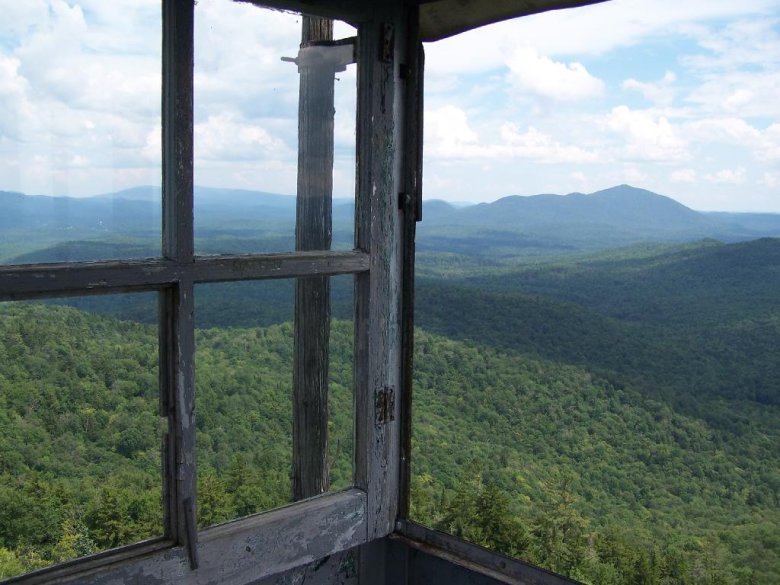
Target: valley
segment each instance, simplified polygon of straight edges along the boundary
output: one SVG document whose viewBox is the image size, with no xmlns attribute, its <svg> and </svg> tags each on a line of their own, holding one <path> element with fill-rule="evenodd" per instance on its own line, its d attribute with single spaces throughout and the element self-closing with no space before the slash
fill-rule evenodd
<svg viewBox="0 0 780 585">
<path fill-rule="evenodd" d="M 780 582 L 780 336 L 780 215 L 700 214 L 650 192 L 623 186 L 588 195 L 512 197 L 466 209 L 432 201 L 419 228 L 417 255 L 412 518 L 592 584 L 768 584 Z M 148 293 L 0 304 L 0 426 L 5 429 L 0 446 L 0 577 L 161 534 L 160 440 L 164 429 L 158 413 L 156 297 Z M 202 285 L 196 290 L 199 519 L 203 527 L 287 503 L 290 493 L 293 281 Z M 159 192 L 143 189 L 103 197 L 122 201 L 118 208 L 98 201 L 34 202 L 68 210 L 68 222 L 33 224 L 43 216 L 32 211 L 13 222 L 6 207 L 0 263 L 79 261 L 158 256 L 152 207 L 159 204 Z M 195 216 L 201 253 L 274 252 L 292 248 L 294 206 L 280 195 L 204 192 Z M 331 435 L 332 489 L 351 484 L 352 278 L 332 279 Z M 334 220 L 334 242 L 349 249 L 351 212 L 343 201 Z M 112 210 L 116 224 L 107 232 L 96 226 L 95 218 Z M 17 212 L 29 201 L 13 198 Z M 219 212 L 220 196 L 232 202 Z"/>
</svg>

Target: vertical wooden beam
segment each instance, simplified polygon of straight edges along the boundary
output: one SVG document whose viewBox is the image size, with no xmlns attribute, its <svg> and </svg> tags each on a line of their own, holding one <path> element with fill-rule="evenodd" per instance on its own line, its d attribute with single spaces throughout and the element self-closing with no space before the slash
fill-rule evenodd
<svg viewBox="0 0 780 585">
<path fill-rule="evenodd" d="M 424 50 L 418 36 L 419 20 L 418 7 L 410 7 L 408 17 L 408 34 L 406 46 L 405 86 L 404 97 L 405 122 L 403 155 L 404 159 L 403 179 L 404 187 L 402 206 L 403 210 L 402 325 L 402 390 L 400 394 L 401 448 L 401 472 L 399 502 L 399 516 L 406 519 L 409 515 L 411 498 L 412 414 L 414 338 L 415 245 L 416 231 L 416 222 L 421 219 L 422 189 Z"/>
<path fill-rule="evenodd" d="M 370 253 L 370 272 L 356 277 L 355 294 L 355 386 L 356 394 L 355 483 L 367 491 L 367 539 L 379 538 L 392 531 L 397 514 L 399 477 L 399 445 L 397 401 L 387 400 L 398 391 L 400 380 L 400 230 L 398 202 L 401 162 L 398 150 L 402 131 L 400 86 L 397 82 L 399 67 L 397 46 L 403 41 L 402 4 L 385 4 L 370 21 L 360 24 L 358 43 L 358 80 L 356 248 Z"/>
<path fill-rule="evenodd" d="M 193 122 L 194 4 L 192 0 L 163 0 L 163 33 L 162 156 L 163 175 L 162 180 L 162 245 L 164 257 L 182 262 L 192 262 L 194 254 L 193 223 Z"/>
<path fill-rule="evenodd" d="M 320 276 L 297 279 L 295 291 L 293 398 L 293 459 L 292 482 L 293 499 L 298 500 L 324 493 L 329 489 L 328 450 L 328 391 L 330 312 L 330 278 Z M 333 21 L 325 18 L 304 16 L 302 20 L 301 56 L 298 63 L 300 76 L 299 105 L 298 177 L 296 219 L 296 251 L 330 250 L 332 237 L 332 187 L 334 144 L 334 67 L 303 58 L 303 51 L 313 43 L 333 40 Z"/>
<path fill-rule="evenodd" d="M 193 284 L 191 279 L 184 279 L 161 292 L 160 313 L 160 364 L 163 404 L 169 419 L 165 474 L 166 532 L 173 540 L 187 547 L 191 566 L 197 568 L 195 503 L 196 499 L 195 487 L 194 348 L 194 313 Z M 193 198 L 193 93 L 194 3 L 190 0 L 163 0 L 163 35 L 162 152 L 163 177 L 162 186 L 162 253 L 165 258 L 180 263 L 194 262 Z"/>
</svg>

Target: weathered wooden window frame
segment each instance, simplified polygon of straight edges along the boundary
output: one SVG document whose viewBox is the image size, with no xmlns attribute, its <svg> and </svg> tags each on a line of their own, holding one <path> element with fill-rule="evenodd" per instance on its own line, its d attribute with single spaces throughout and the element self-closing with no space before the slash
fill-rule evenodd
<svg viewBox="0 0 780 585">
<path fill-rule="evenodd" d="M 193 199 L 193 82 L 194 0 L 162 0 L 163 41 L 162 142 L 162 256 L 157 259 L 0 266 L 0 301 L 151 291 L 157 292 L 160 300 L 160 371 L 161 415 L 169 418 L 164 451 L 163 499 L 165 536 L 107 551 L 13 578 L 7 583 L 98 583 L 143 581 L 147 577 L 161 582 L 192 583 L 248 583 L 387 535 L 394 530 L 398 508 L 400 468 L 399 400 L 384 403 L 383 417 L 377 415 L 377 404 L 401 386 L 401 210 L 408 206 L 398 198 L 401 189 L 403 125 L 397 123 L 404 107 L 400 67 L 406 29 L 400 4 L 389 2 L 368 12 L 366 3 L 355 3 L 351 13 L 324 13 L 358 22 L 358 86 L 355 250 L 199 257 L 194 254 Z M 196 531 L 195 496 L 194 288 L 196 284 L 345 274 L 355 275 L 355 445 L 353 487 L 200 531 Z M 292 9 L 320 8 L 317 4 L 271 1 L 274 6 Z"/>
</svg>

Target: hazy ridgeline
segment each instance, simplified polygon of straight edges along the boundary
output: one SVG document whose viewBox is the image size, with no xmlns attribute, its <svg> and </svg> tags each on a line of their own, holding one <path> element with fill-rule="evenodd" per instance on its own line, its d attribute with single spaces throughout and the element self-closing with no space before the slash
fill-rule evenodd
<svg viewBox="0 0 780 585">
<path fill-rule="evenodd" d="M 413 518 L 593 584 L 770 584 L 780 582 L 780 317 L 780 243 L 777 216 L 700 215 L 658 195 L 623 187 L 588 196 L 512 198 L 466 210 L 431 202 L 418 239 Z M 0 577 L 161 534 L 160 437 L 164 427 L 158 414 L 156 301 L 153 295 L 121 295 L 0 305 L 0 551 Z M 284 504 L 290 495 L 292 333 L 292 281 L 204 286 L 196 290 L 198 334 L 196 360 L 200 523 L 204 526 Z M 35 203 L 69 210 L 59 226 L 12 220 L 5 211 L 0 263 L 156 256 L 158 252 L 154 192 L 108 195 L 98 212 L 77 200 Z M 334 489 L 351 483 L 351 279 L 343 276 L 333 282 L 331 453 Z M 267 230 L 253 228 L 244 193 L 233 193 L 236 214 L 206 215 L 197 237 L 201 252 L 285 251 L 293 237 L 289 199 L 254 200 Z M 335 221 L 339 247 L 350 247 L 349 208 L 345 207 Z M 113 210 L 112 230 L 92 220 Z M 116 205 L 152 211 L 123 216 Z M 17 195 L 15 209 L 23 211 L 29 200 Z"/>
</svg>

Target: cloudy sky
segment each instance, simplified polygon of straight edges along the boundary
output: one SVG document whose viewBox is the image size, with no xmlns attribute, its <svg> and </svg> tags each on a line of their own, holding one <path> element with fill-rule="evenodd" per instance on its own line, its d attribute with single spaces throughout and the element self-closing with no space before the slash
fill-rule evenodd
<svg viewBox="0 0 780 585">
<path fill-rule="evenodd" d="M 625 182 L 671 196 L 698 210 L 780 211 L 780 0 L 614 0 L 597 6 L 545 14 L 491 26 L 427 46 L 425 197 L 464 201 L 488 201 L 510 194 L 590 192 Z M 160 182 L 160 33 L 159 0 L 0 0 L 0 190 L 81 196 Z M 196 183 L 290 193 L 295 191 L 298 75 L 295 66 L 280 59 L 297 54 L 300 18 L 221 0 L 199 0 L 196 9 Z M 337 75 L 335 195 L 346 196 L 353 190 L 355 66 Z M 352 35 L 345 25 L 336 34 Z"/>
</svg>

